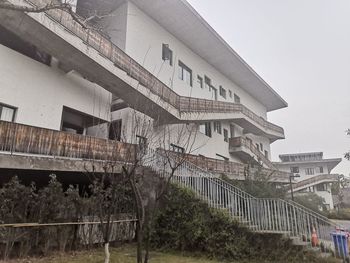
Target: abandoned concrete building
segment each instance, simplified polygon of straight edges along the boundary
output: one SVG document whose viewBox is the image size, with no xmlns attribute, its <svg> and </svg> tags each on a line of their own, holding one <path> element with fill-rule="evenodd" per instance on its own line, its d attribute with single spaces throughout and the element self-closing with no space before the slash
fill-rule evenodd
<svg viewBox="0 0 350 263">
<path fill-rule="evenodd" d="M 91 24 L 96 30 L 86 30 L 72 20 L 68 14 L 55 10 L 45 13 L 20 14 L 15 12 L 1 11 L 0 28 L 1 75 L 0 80 L 1 156 L 0 167 L 4 169 L 35 170 L 80 170 L 86 158 L 76 141 L 85 142 L 88 137 L 91 141 L 90 148 L 121 140 L 121 136 L 125 137 L 123 142 L 148 144 L 150 139 L 134 132 L 131 127 L 133 109 L 137 109 L 137 114 L 149 118 L 155 130 L 170 126 L 192 125 L 197 128 L 191 158 L 198 165 L 219 173 L 226 172 L 234 177 L 243 178 L 245 163 L 261 163 L 266 170 L 274 171 L 276 180 L 287 181 L 285 174 L 277 171 L 271 160 L 270 143 L 284 138 L 284 129 L 267 121 L 267 113 L 287 106 L 286 102 L 261 78 L 242 59 L 208 24 L 186 1 L 153 1 L 151 6 L 144 1 L 116 1 L 77 1 L 76 14 L 86 18 L 95 12 L 102 14 L 91 19 Z M 181 142 L 170 139 L 165 148 L 182 152 L 187 150 Z M 46 1 L 37 0 L 25 2 L 34 5 L 43 5 Z M 61 140 L 60 149 L 55 150 L 51 144 Z M 44 165 L 43 158 L 50 158 L 50 165 Z M 22 1 L 9 1 L 15 5 Z M 74 159 L 74 169 L 69 164 Z M 16 124 L 9 127 L 9 121 Z"/>
</svg>

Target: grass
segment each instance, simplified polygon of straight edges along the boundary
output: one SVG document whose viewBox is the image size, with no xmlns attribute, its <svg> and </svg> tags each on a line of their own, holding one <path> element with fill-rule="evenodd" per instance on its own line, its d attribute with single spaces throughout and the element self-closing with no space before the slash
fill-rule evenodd
<svg viewBox="0 0 350 263">
<path fill-rule="evenodd" d="M 74 253 L 69 254 L 57 255 L 52 256 L 43 258 L 31 258 L 19 260 L 9 261 L 12 263 L 66 263 L 104 263 L 104 252 L 103 248 L 86 251 L 82 251 Z M 198 258 L 183 256 L 179 254 L 172 253 L 152 252 L 150 262 L 153 263 L 219 263 L 219 261 L 210 260 L 205 258 Z M 136 251 L 135 246 L 128 245 L 118 248 L 110 248 L 111 258 L 110 263 L 136 263 Z"/>
<path fill-rule="evenodd" d="M 26 259 L 6 261 L 6 263 L 72 263 L 104 263 L 104 252 L 103 248 L 99 248 L 88 251 L 82 251 L 66 254 L 56 254 L 52 256 L 48 257 L 40 258 L 28 258 Z M 220 263 L 223 261 L 212 260 L 202 257 L 193 257 L 181 255 L 180 253 L 174 253 L 152 252 L 151 257 L 150 263 Z M 134 245 L 127 245 L 117 248 L 110 248 L 111 256 L 110 263 L 136 263 L 136 250 Z M 259 261 L 243 261 L 239 262 L 235 261 L 230 263 L 273 263 L 262 259 Z M 329 262 L 338 263 L 341 262 L 334 259 L 330 259 L 326 261 Z M 279 263 L 286 262 L 283 258 Z"/>
</svg>

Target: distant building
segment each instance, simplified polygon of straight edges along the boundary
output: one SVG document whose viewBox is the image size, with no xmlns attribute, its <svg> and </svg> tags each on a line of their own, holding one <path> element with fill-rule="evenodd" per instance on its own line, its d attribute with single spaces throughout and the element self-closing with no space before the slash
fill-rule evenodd
<svg viewBox="0 0 350 263">
<path fill-rule="evenodd" d="M 283 154 L 279 156 L 281 162 L 273 163 L 282 171 L 290 172 L 299 177 L 295 177 L 295 183 L 293 186 L 293 192 L 298 194 L 309 193 L 314 193 L 323 198 L 328 209 L 334 209 L 334 204 L 331 191 L 331 185 L 338 180 L 338 174 L 331 174 L 331 171 L 341 162 L 342 158 L 326 159 L 323 158 L 323 152 L 311 152 L 309 153 Z"/>
</svg>

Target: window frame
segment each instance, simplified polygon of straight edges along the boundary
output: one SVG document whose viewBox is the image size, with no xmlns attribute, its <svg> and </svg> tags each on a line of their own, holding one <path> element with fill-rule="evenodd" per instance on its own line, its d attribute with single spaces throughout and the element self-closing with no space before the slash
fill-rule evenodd
<svg viewBox="0 0 350 263">
<path fill-rule="evenodd" d="M 171 142 L 170 147 L 171 151 L 182 154 L 186 153 L 185 152 L 185 148 L 172 143 Z"/>
<path fill-rule="evenodd" d="M 225 99 L 227 98 L 227 93 L 226 89 L 224 89 L 220 84 L 219 89 L 219 95 Z"/>
<path fill-rule="evenodd" d="M 179 69 L 178 74 L 179 79 L 190 85 L 192 88 L 193 84 L 193 73 L 191 68 L 190 68 L 180 60 L 179 59 L 178 64 Z M 189 79 L 190 83 L 187 82 L 187 78 L 185 76 L 185 72 L 189 74 Z M 181 75 L 180 73 L 181 71 Z"/>
<path fill-rule="evenodd" d="M 217 134 L 222 134 L 222 125 L 220 121 L 214 121 L 213 128 L 214 132 L 219 133 Z"/>
<path fill-rule="evenodd" d="M 169 48 L 169 44 L 164 44 L 163 42 L 162 47 L 162 60 L 165 61 L 169 61 L 169 65 L 172 66 L 173 66 L 173 51 Z M 168 53 L 168 57 L 167 55 Z"/>
<path fill-rule="evenodd" d="M 225 142 L 229 142 L 229 133 L 227 129 L 225 128 L 223 128 L 223 132 L 224 140 Z"/>
<path fill-rule="evenodd" d="M 197 83 L 198 83 L 200 88 L 203 89 L 204 88 L 203 79 L 201 76 L 197 75 Z"/>
<path fill-rule="evenodd" d="M 234 94 L 234 103 L 240 104 L 241 103 L 241 99 L 240 96 L 238 96 L 235 92 Z"/>
<path fill-rule="evenodd" d="M 201 124 L 200 123 L 199 132 L 205 135 L 206 136 L 211 138 L 212 137 L 211 122 L 205 122 Z M 201 130 L 201 126 L 203 130 L 202 132 Z"/>
<path fill-rule="evenodd" d="M 299 173 L 300 171 L 299 167 L 297 166 L 294 166 L 290 167 L 291 174 L 292 173 Z"/>
<path fill-rule="evenodd" d="M 305 168 L 305 174 L 308 175 L 314 175 L 315 173 L 315 169 L 313 168 Z"/>
<path fill-rule="evenodd" d="M 10 122 L 15 122 L 15 120 L 18 108 L 10 105 L 6 104 L 0 102 L 0 118 L 1 118 L 2 113 L 3 109 L 3 108 L 7 108 L 13 110 L 12 118 Z M 7 120 L 2 120 L 0 119 L 0 121 L 5 121 Z"/>
</svg>

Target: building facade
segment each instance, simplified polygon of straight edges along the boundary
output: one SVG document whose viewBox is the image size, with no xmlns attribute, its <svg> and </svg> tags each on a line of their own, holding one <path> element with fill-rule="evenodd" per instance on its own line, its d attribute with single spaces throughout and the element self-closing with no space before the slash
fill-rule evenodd
<svg viewBox="0 0 350 263">
<path fill-rule="evenodd" d="M 323 152 L 311 152 L 309 153 L 283 154 L 279 156 L 280 162 L 274 164 L 282 171 L 291 172 L 295 176 L 294 179 L 296 183 L 293 186 L 293 191 L 297 194 L 314 193 L 323 198 L 327 208 L 333 210 L 334 206 L 331 189 L 332 183 L 337 182 L 339 174 L 332 174 L 331 171 L 341 162 L 342 158 L 326 159 L 323 158 Z"/>
<path fill-rule="evenodd" d="M 75 8 L 78 15 L 90 21 L 89 26 L 100 30 L 87 30 L 60 9 L 45 13 L 23 13 L 0 10 L 0 55 L 3 62 L 0 66 L 0 115 L 2 121 L 11 122 L 85 136 L 90 136 L 103 139 L 122 140 L 131 143 L 144 143 L 151 139 L 135 133 L 132 124 L 134 114 L 149 121 L 156 132 L 172 127 L 168 141 L 164 147 L 172 150 L 185 151 L 184 142 L 175 139 L 177 130 L 190 125 L 195 131 L 192 155 L 243 164 L 252 162 L 262 164 L 265 169 L 276 169 L 271 160 L 270 144 L 276 140 L 284 138 L 284 129 L 267 121 L 268 112 L 286 107 L 287 103 L 263 80 L 243 60 L 185 0 L 172 1 L 154 0 L 151 5 L 142 0 L 86 1 L 78 0 Z M 29 5 L 28 1 L 10 0 L 12 4 Z M 31 3 L 40 7 L 46 0 L 36 0 Z M 18 20 L 23 22 L 18 28 Z"/>
</svg>

